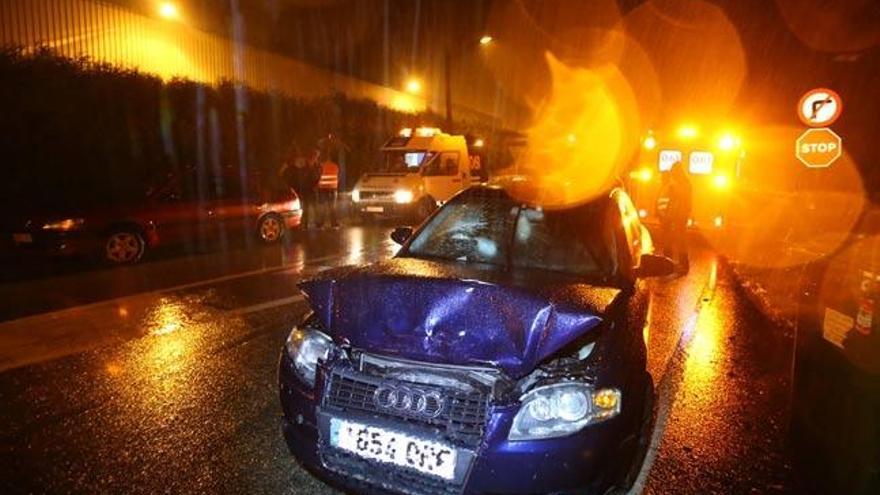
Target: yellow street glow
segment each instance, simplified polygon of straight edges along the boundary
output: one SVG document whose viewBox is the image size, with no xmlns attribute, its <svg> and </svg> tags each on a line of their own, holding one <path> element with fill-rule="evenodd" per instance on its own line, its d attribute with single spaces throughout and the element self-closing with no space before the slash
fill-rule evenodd
<svg viewBox="0 0 880 495">
<path fill-rule="evenodd" d="M 713 184 L 716 188 L 720 189 L 724 189 L 728 188 L 730 184 L 728 176 L 722 174 L 718 174 L 713 177 Z"/>
<path fill-rule="evenodd" d="M 714 219 L 714 226 L 717 228 L 719 228 L 723 226 L 723 217 L 721 216 L 716 216 Z"/>
<path fill-rule="evenodd" d="M 644 141 L 643 145 L 646 150 L 652 150 L 656 147 L 657 143 L 655 138 L 652 136 L 647 136 Z"/>
<path fill-rule="evenodd" d="M 171 20 L 175 20 L 179 18 L 179 11 L 177 7 L 174 3 L 170 2 L 161 2 L 158 8 L 159 15 L 163 18 Z"/>
<path fill-rule="evenodd" d="M 737 144 L 737 139 L 733 135 L 729 134 L 723 134 L 719 140 L 719 148 L 724 151 L 728 151 L 733 149 Z"/>
<path fill-rule="evenodd" d="M 488 35 L 484 35 L 480 38 L 479 43 L 482 45 L 486 45 L 490 44 L 493 40 L 493 36 L 486 34 Z"/>
<path fill-rule="evenodd" d="M 484 141 L 482 138 L 478 138 L 473 142 L 473 146 L 476 147 L 483 147 L 484 145 Z"/>
<path fill-rule="evenodd" d="M 630 177 L 637 180 L 644 182 L 649 182 L 653 177 L 653 171 L 648 168 L 643 168 L 638 170 L 631 172 Z"/>
<path fill-rule="evenodd" d="M 406 91 L 413 94 L 417 94 L 421 92 L 422 88 L 422 84 L 420 80 L 412 78 L 407 81 L 406 86 Z"/>
<path fill-rule="evenodd" d="M 695 138 L 698 134 L 698 129 L 691 125 L 684 125 L 679 128 L 678 133 L 679 137 L 685 139 L 690 139 Z"/>
</svg>

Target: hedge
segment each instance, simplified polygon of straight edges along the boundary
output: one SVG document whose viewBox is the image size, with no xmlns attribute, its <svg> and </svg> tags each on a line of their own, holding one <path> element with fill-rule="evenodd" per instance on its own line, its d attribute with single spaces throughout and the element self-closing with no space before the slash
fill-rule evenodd
<svg viewBox="0 0 880 495">
<path fill-rule="evenodd" d="M 425 124 L 440 121 L 434 114 L 409 115 L 384 108 L 371 101 L 351 99 L 342 94 L 307 100 L 280 94 L 261 92 L 227 82 L 209 86 L 185 80 L 164 81 L 151 75 L 99 63 L 87 58 L 68 59 L 44 48 L 30 54 L 16 48 L 0 52 L 0 155 L 4 172 L 0 183 L 4 213 L 11 209 L 86 206 L 99 202 L 122 201 L 142 196 L 147 187 L 157 184 L 170 174 L 194 169 L 204 173 L 232 167 L 263 182 L 273 181 L 288 149 L 296 145 L 304 154 L 329 135 L 345 146 L 325 146 L 326 152 L 344 160 L 348 187 L 378 156 L 378 148 L 389 135 L 404 125 Z"/>
</svg>

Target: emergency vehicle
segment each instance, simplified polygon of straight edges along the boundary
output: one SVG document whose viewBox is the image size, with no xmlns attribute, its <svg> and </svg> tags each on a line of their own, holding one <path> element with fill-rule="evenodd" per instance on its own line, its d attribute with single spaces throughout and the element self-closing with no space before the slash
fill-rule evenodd
<svg viewBox="0 0 880 495">
<path fill-rule="evenodd" d="M 693 125 L 683 125 L 674 130 L 664 132 L 651 130 L 643 137 L 639 155 L 629 174 L 627 186 L 644 224 L 655 224 L 659 222 L 656 206 L 661 196 L 668 173 L 674 163 L 680 162 L 689 176 L 692 188 L 692 213 L 688 223 L 693 229 L 721 229 L 727 225 L 734 190 L 741 176 L 746 153 L 741 138 L 733 132 L 724 130 L 716 131 L 701 129 Z"/>
<path fill-rule="evenodd" d="M 464 136 L 446 134 L 436 128 L 422 127 L 417 129 L 405 128 L 385 143 L 381 149 L 383 158 L 376 171 L 364 174 L 358 181 L 352 191 L 352 200 L 355 211 L 363 217 L 399 217 L 404 216 L 423 219 L 458 192 L 485 179 L 481 153 L 469 153 L 468 144 Z M 482 147 L 482 140 L 477 140 L 472 144 L 476 147 Z"/>
</svg>

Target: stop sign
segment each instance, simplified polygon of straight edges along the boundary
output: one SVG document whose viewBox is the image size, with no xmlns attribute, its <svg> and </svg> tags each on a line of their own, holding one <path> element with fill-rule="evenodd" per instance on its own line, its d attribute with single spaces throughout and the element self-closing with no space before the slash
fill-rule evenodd
<svg viewBox="0 0 880 495">
<path fill-rule="evenodd" d="M 816 128 L 807 130 L 797 139 L 796 150 L 796 157 L 808 167 L 813 168 L 825 168 L 829 166 L 842 155 L 842 140 L 838 135 L 828 128 Z"/>
</svg>

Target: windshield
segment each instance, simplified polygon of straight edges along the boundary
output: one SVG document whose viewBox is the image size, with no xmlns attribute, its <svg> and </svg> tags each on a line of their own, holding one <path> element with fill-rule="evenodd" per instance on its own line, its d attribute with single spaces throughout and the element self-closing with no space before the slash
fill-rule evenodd
<svg viewBox="0 0 880 495">
<path fill-rule="evenodd" d="M 394 151 L 388 151 L 384 152 L 383 160 L 379 168 L 378 172 L 395 173 L 413 173 L 418 172 L 420 166 L 432 157 L 432 153 L 421 150 L 414 151 L 412 150 L 396 150 Z"/>
<path fill-rule="evenodd" d="M 527 269 L 538 269 L 584 276 L 605 276 L 612 265 L 604 233 L 608 230 L 602 223 L 603 202 L 596 202 L 568 209 L 550 210 L 518 204 L 499 191 L 476 190 L 458 197 L 445 206 L 414 238 L 408 249 L 409 256 L 470 263 L 479 263 Z"/>
</svg>

